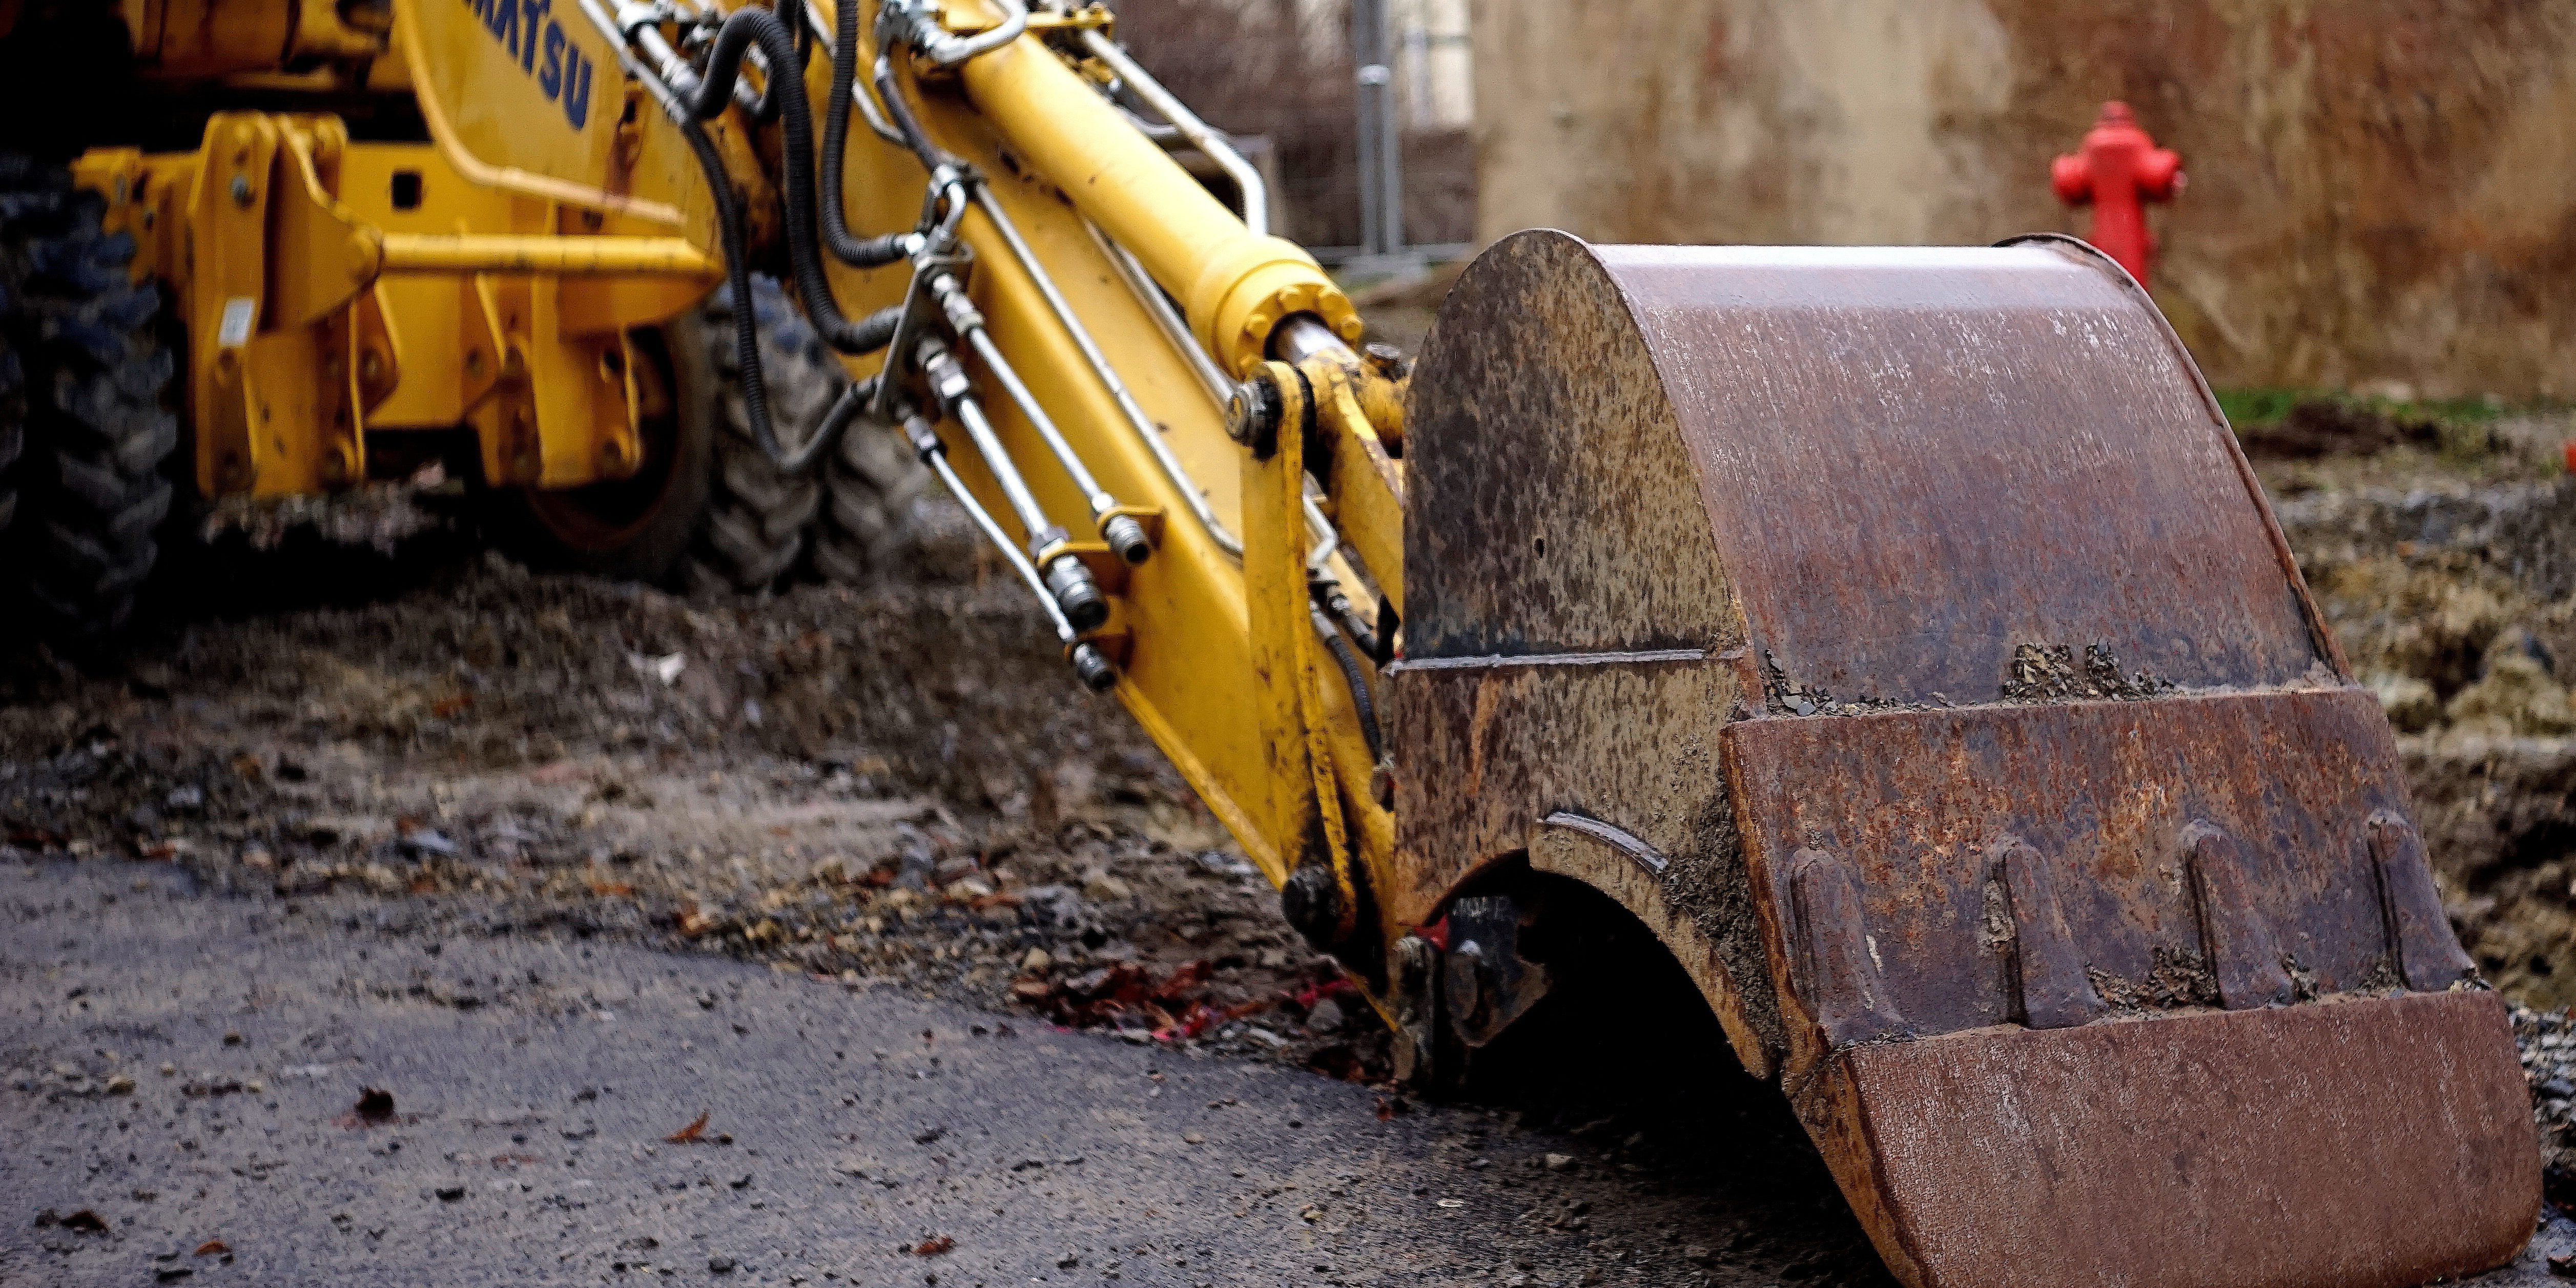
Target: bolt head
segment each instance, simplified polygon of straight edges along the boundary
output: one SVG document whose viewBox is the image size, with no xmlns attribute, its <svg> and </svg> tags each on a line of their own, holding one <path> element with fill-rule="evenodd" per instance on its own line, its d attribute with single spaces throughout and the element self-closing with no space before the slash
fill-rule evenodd
<svg viewBox="0 0 2576 1288">
<path fill-rule="evenodd" d="M 1276 448 L 1277 434 L 1285 411 L 1284 402 L 1278 390 L 1264 374 L 1257 374 L 1237 385 L 1228 400 L 1226 418 L 1229 437 L 1265 457 Z"/>
<path fill-rule="evenodd" d="M 253 188 L 246 174 L 236 173 L 233 177 L 229 189 L 231 198 L 237 206 L 248 207 L 253 203 Z"/>
</svg>

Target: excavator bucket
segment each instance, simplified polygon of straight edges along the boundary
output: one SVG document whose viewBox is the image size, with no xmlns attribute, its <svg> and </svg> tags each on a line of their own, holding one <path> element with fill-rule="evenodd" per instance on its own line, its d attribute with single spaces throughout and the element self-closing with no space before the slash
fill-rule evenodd
<svg viewBox="0 0 2576 1288">
<path fill-rule="evenodd" d="M 2406 1285 L 2501 1264 L 2531 1235 L 2539 1207 L 2538 1146 L 2502 1000 L 2480 982 L 2442 914 L 2388 725 L 2327 634 L 2256 481 L 2192 362 L 2139 286 L 2082 243 L 2041 237 L 1990 249 L 1603 248 L 1544 231 L 1506 238 L 1470 267 L 1448 298 L 1414 375 L 1407 420 L 1406 657 L 1389 676 L 1401 872 L 1388 901 L 1406 924 L 1431 924 L 1513 867 L 1580 878 L 1625 906 L 1682 961 L 1749 1069 L 1778 1080 L 1888 1264 L 1909 1285 Z"/>
</svg>

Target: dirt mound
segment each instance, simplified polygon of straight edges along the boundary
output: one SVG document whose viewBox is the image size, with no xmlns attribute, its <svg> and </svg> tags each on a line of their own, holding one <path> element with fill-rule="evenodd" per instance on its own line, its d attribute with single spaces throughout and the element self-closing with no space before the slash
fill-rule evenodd
<svg viewBox="0 0 2576 1288">
<path fill-rule="evenodd" d="M 1275 895 L 1116 702 L 1083 691 L 1023 588 L 1012 582 L 799 588 L 776 597 L 687 600 L 642 587 L 528 571 L 418 517 L 338 532 L 394 535 L 355 546 L 306 524 L 209 547 L 209 584 L 332 588 L 243 621 L 185 615 L 156 624 L 120 664 L 87 674 L 22 654 L 0 665 L 0 842 L 24 850 L 187 863 L 223 885 L 359 904 L 372 916 L 490 928 L 556 926 L 764 957 L 801 970 L 931 990 L 992 1006 L 1080 999 L 1082 1019 L 1148 1032 L 1178 1024 L 1187 1038 L 1364 1063 L 1375 1058 L 1358 1011 L 1315 1005 L 1333 975 L 1279 919 Z M 1079 981 L 1107 969 L 1132 988 L 1085 988 Z"/>
<path fill-rule="evenodd" d="M 2277 510 L 2311 588 L 2361 682 L 2377 694 L 2399 734 L 2418 811 L 2453 921 L 2489 979 L 2518 999 L 2543 1008 L 2576 1005 L 2576 703 L 2568 688 L 2576 661 L 2576 479 L 2491 481 L 2428 468 L 2425 458 L 2401 448 L 2374 460 L 2346 462 L 2362 485 L 2315 489 L 2278 501 Z"/>
<path fill-rule="evenodd" d="M 2250 459 L 2273 461 L 2314 460 L 2330 456 L 2370 456 L 2404 444 L 2433 449 L 2443 442 L 2443 425 L 2431 417 L 2387 413 L 2364 405 L 2324 399 L 2303 399 L 2277 421 L 2239 427 L 2239 439 Z"/>
</svg>

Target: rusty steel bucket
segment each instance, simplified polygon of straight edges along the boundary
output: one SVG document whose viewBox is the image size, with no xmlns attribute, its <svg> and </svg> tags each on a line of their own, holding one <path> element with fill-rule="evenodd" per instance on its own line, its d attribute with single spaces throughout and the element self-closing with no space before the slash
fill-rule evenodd
<svg viewBox="0 0 2576 1288">
<path fill-rule="evenodd" d="M 1389 674 L 1403 886 L 1386 897 L 1405 925 L 1433 923 L 1463 886 L 1508 862 L 1587 881 L 1661 937 L 1713 1006 L 1738 1057 L 1786 1093 L 1890 1267 L 1909 1285 L 2407 1285 L 2505 1262 L 2535 1228 L 2538 1151 L 2503 1002 L 2481 984 L 2441 913 L 2389 727 L 2330 639 L 2233 436 L 2185 351 L 2137 284 L 2080 242 L 2040 237 L 1989 249 L 1629 248 L 1538 231 L 1498 242 L 1450 293 L 1415 373 L 1408 416 L 1407 655 Z"/>
</svg>

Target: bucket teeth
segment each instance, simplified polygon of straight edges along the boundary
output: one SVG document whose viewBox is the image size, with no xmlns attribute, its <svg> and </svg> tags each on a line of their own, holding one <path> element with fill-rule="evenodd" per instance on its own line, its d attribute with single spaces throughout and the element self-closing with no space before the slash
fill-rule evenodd
<svg viewBox="0 0 2576 1288">
<path fill-rule="evenodd" d="M 2212 823 L 2196 821 L 2185 828 L 2183 837 L 2205 957 L 2215 982 L 2220 1004 L 2227 1010 L 2242 1010 L 2285 1004 L 2294 1000 L 2294 984 L 2282 963 L 2281 948 L 2254 903 L 2244 850 L 2233 837 Z"/>
<path fill-rule="evenodd" d="M 1865 923 L 1859 888 L 1848 866 L 1820 849 L 1801 849 L 1791 857 L 1788 877 L 1795 920 L 1800 988 L 1829 1044 L 1835 1048 L 1912 1033 L 1892 1004 Z"/>
<path fill-rule="evenodd" d="M 2050 868 L 2036 849 L 2018 838 L 2008 835 L 1989 847 L 1996 882 L 2000 885 L 2013 932 L 2011 956 L 2015 1010 L 2022 1023 L 2034 1029 L 2064 1028 L 2089 1022 L 2099 1014 L 2102 1005 L 2087 975 L 2059 902 Z"/>
<path fill-rule="evenodd" d="M 2420 833 L 2401 814 L 2383 810 L 2370 815 L 2367 825 L 2389 947 L 2398 974 L 2407 987 L 2420 991 L 2439 991 L 2474 976 L 2474 965 L 2450 929 L 2427 863 Z"/>
<path fill-rule="evenodd" d="M 1781 1086 L 1883 1257 L 1908 1288 L 2401 1287 L 2498 1266 L 2529 1238 L 2540 1204 L 2538 1144 L 2505 1010 L 2450 934 L 2408 807 L 2403 760 L 2376 698 L 2354 682 L 2207 387 L 2148 298 L 2094 250 L 2060 238 L 1973 249 L 1595 247 L 1535 231 L 1490 246 L 1448 291 L 1407 402 L 1406 656 L 1385 671 L 1397 754 L 1395 868 L 1375 886 L 1395 926 L 1431 926 L 1449 903 L 1535 878 L 1582 880 L 1651 931 L 1705 998 L 1743 1064 Z M 1583 969 L 1534 933 L 1563 981 Z"/>
</svg>

